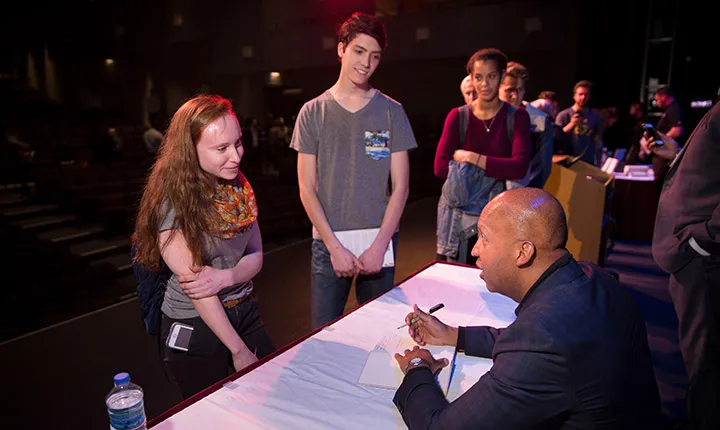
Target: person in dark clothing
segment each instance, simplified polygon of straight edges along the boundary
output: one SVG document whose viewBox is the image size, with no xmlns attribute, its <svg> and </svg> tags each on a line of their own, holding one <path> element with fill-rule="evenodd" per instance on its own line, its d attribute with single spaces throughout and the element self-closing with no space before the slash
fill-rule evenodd
<svg viewBox="0 0 720 430">
<path fill-rule="evenodd" d="M 656 156 L 670 162 L 659 201 L 652 246 L 653 257 L 659 266 L 670 275 L 669 290 L 679 321 L 679 343 L 689 380 L 687 403 L 689 420 L 693 429 L 720 429 L 720 168 L 720 104 L 716 103 L 695 128 L 682 150 L 678 154 L 678 144 L 670 135 L 658 133 L 664 144 L 656 146 L 654 138 L 648 139 L 648 146 Z"/>
<path fill-rule="evenodd" d="M 515 312 L 518 318 L 506 328 L 478 327 L 450 327 L 416 308 L 406 318 L 410 335 L 419 345 L 434 344 L 455 346 L 466 354 L 494 359 L 493 367 L 452 404 L 448 402 L 432 375 L 449 363 L 446 359 L 435 360 L 427 350 L 417 347 L 394 356 L 406 375 L 393 400 L 406 424 L 413 429 L 658 429 L 661 417 L 659 394 L 653 372 L 644 320 L 633 299 L 618 282 L 595 265 L 578 263 L 565 248 L 568 234 L 564 210 L 555 197 L 542 189 L 522 188 L 503 192 L 485 207 L 478 223 L 480 238 L 473 252 L 488 290 L 504 295 L 519 303 Z"/>
<path fill-rule="evenodd" d="M 644 132 L 642 126 L 646 121 L 645 110 L 642 104 L 637 101 L 630 106 L 628 123 L 622 123 L 621 127 L 624 131 L 623 133 L 628 140 L 628 150 L 625 157 L 625 164 L 631 165 L 641 163 L 640 157 L 641 147 L 640 142 Z"/>
<path fill-rule="evenodd" d="M 655 92 L 654 99 L 656 106 L 664 111 L 656 126 L 658 131 L 672 138 L 679 143 L 683 134 L 682 115 L 681 109 L 679 104 L 674 97 L 669 87 L 661 87 Z M 669 166 L 669 162 L 665 158 L 658 156 L 652 156 L 652 162 L 653 168 L 656 179 L 660 185 L 667 174 Z"/>
<path fill-rule="evenodd" d="M 556 124 L 562 127 L 562 131 L 571 144 L 573 156 L 580 157 L 583 161 L 600 166 L 604 144 L 602 139 L 603 131 L 602 118 L 590 108 L 589 104 L 592 96 L 593 82 L 584 80 L 578 82 L 574 88 L 573 105 L 559 113 L 556 118 Z"/>
</svg>

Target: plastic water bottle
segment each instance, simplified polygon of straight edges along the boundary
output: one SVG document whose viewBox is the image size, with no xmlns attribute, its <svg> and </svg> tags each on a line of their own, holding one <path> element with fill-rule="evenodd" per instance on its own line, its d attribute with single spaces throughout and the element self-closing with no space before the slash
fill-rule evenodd
<svg viewBox="0 0 720 430">
<path fill-rule="evenodd" d="M 142 388 L 137 385 L 130 382 L 130 377 L 129 373 L 124 372 L 116 374 L 113 381 L 115 385 L 111 391 L 107 395 L 105 400 L 109 416 L 111 430 L 146 430 L 146 419 L 143 398 L 144 394 Z"/>
</svg>

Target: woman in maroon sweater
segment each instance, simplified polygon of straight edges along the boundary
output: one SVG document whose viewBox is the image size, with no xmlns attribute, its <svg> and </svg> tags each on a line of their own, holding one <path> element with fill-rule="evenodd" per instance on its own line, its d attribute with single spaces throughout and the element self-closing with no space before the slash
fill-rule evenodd
<svg viewBox="0 0 720 430">
<path fill-rule="evenodd" d="M 508 58 L 499 50 L 490 48 L 477 51 L 469 60 L 467 66 L 477 97 L 471 104 L 471 109 L 467 111 L 467 129 L 463 143 L 459 143 L 459 108 L 452 109 L 446 119 L 442 136 L 438 145 L 434 162 L 434 174 L 443 179 L 447 179 L 450 160 L 474 165 L 484 170 L 486 177 L 502 180 L 519 180 L 526 177 L 532 156 L 532 148 L 529 116 L 523 108 L 518 108 L 514 114 L 512 134 L 508 132 L 507 118 L 509 105 L 499 100 L 499 88 L 504 76 Z M 446 215 L 460 209 L 447 208 L 447 201 L 440 198 L 438 210 L 438 238 L 436 259 L 440 260 L 453 259 L 463 262 L 472 263 L 474 258 L 469 254 L 477 239 L 476 235 L 467 241 L 467 254 L 461 255 L 464 248 L 459 245 L 455 251 L 453 245 L 448 245 L 448 240 L 454 241 L 459 233 L 458 229 L 465 229 L 472 219 L 466 219 L 464 213 L 459 225 L 456 217 Z M 450 251 L 456 255 L 447 255 Z"/>
<path fill-rule="evenodd" d="M 487 176 L 502 180 L 520 180 L 526 175 L 532 156 L 529 115 L 522 107 L 515 112 L 513 138 L 511 143 L 507 127 L 508 105 L 499 99 L 499 87 L 504 75 L 507 62 L 507 57 L 497 49 L 490 48 L 477 51 L 469 60 L 467 69 L 471 76 L 473 86 L 478 96 L 472 103 L 472 112 L 468 112 L 468 126 L 464 141 L 458 150 L 459 140 L 458 108 L 452 109 L 446 119 L 442 135 L 438 145 L 434 162 L 434 174 L 444 180 L 448 173 L 448 164 L 451 159 L 460 162 L 471 163 L 485 170 Z"/>
</svg>

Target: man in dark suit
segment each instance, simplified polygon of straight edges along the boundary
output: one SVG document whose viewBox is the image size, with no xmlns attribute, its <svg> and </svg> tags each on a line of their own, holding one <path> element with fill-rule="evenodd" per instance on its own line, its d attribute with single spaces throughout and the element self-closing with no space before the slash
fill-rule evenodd
<svg viewBox="0 0 720 430">
<path fill-rule="evenodd" d="M 659 132 L 663 145 L 657 145 L 654 139 L 648 139 L 648 146 L 656 155 L 671 161 L 662 190 L 656 219 L 652 250 L 655 261 L 664 270 L 670 274 L 669 289 L 679 321 L 679 341 L 689 380 L 687 405 L 691 427 L 698 429 L 720 429 L 720 166 L 720 104 L 716 103 L 700 122 L 679 154 L 675 140 Z"/>
<path fill-rule="evenodd" d="M 596 266 L 576 262 L 565 248 L 568 233 L 564 209 L 551 194 L 539 189 L 526 188 L 504 192 L 487 205 L 478 221 L 479 239 L 473 251 L 488 289 L 518 301 L 516 321 L 503 330 L 490 327 L 450 327 L 415 307 L 406 322 L 417 316 L 421 319 L 409 327 L 410 334 L 418 344 L 454 345 L 469 355 L 492 358 L 495 364 L 474 386 L 452 403 L 448 402 L 432 376 L 448 362 L 434 359 L 428 351 L 417 347 L 395 356 L 406 375 L 393 400 L 410 429 L 522 429 L 526 428 L 579 429 L 654 429 L 660 426 L 660 402 L 652 368 L 644 322 L 633 300 L 616 281 Z"/>
</svg>

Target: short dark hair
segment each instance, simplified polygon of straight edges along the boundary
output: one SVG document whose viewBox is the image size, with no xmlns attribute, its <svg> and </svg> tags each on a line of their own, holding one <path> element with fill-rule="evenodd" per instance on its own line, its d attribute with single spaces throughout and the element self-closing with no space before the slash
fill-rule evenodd
<svg viewBox="0 0 720 430">
<path fill-rule="evenodd" d="M 669 97 L 673 97 L 673 92 L 671 88 L 667 86 L 661 86 L 656 90 L 655 94 L 658 95 L 664 95 Z"/>
<path fill-rule="evenodd" d="M 466 66 L 466 70 L 469 75 L 473 73 L 474 64 L 479 61 L 493 61 L 497 67 L 498 71 L 502 71 L 506 70 L 508 62 L 507 56 L 501 51 L 495 48 L 485 48 L 477 51 L 471 56 Z"/>
<path fill-rule="evenodd" d="M 387 36 L 384 25 L 377 17 L 359 12 L 355 12 L 346 20 L 341 25 L 337 34 L 339 42 L 345 47 L 360 34 L 365 34 L 375 39 L 383 51 L 387 48 Z"/>
<path fill-rule="evenodd" d="M 507 67 L 506 76 L 512 77 L 516 79 L 522 79 L 526 83 L 529 79 L 529 73 L 526 67 L 519 63 L 511 61 L 507 63 Z"/>
<path fill-rule="evenodd" d="M 552 91 L 546 90 L 547 91 L 543 91 L 538 95 L 538 99 L 546 99 L 555 102 L 557 99 L 556 93 Z"/>
<path fill-rule="evenodd" d="M 575 84 L 573 91 L 574 95 L 578 88 L 582 87 L 586 88 L 590 91 L 592 92 L 593 87 L 593 83 L 591 81 L 587 80 L 581 80 Z"/>
</svg>

